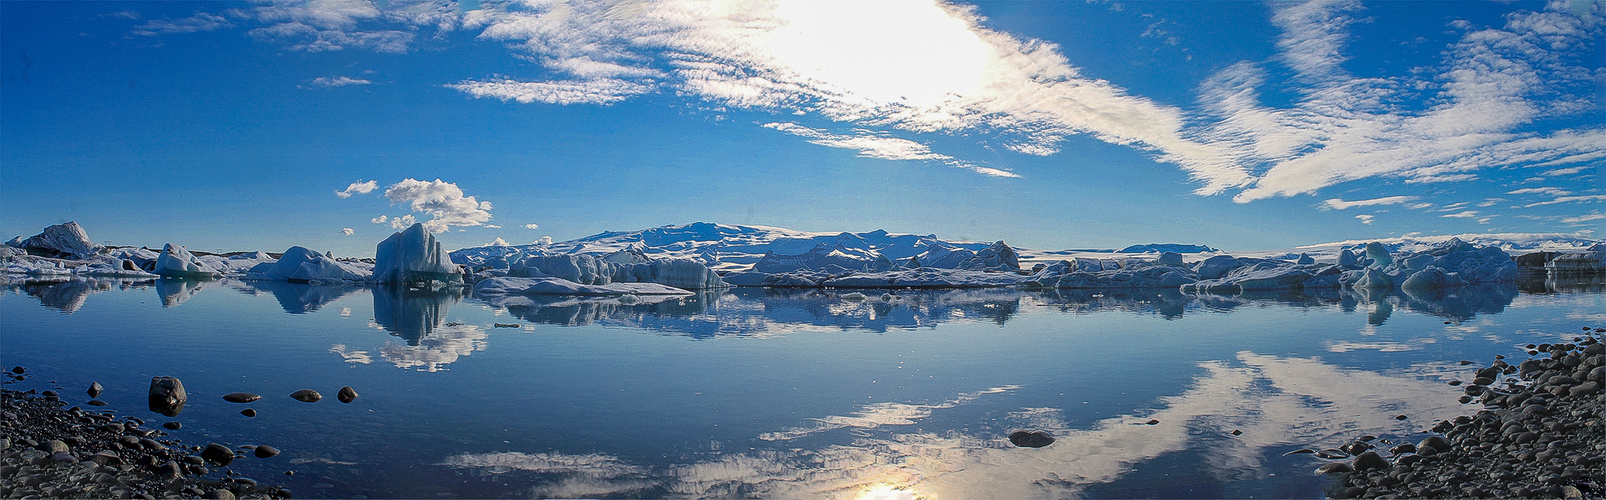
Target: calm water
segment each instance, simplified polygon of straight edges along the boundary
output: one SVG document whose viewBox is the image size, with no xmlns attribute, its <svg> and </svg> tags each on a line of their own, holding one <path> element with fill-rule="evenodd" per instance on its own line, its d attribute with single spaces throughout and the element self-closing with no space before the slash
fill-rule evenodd
<svg viewBox="0 0 1606 500">
<path fill-rule="evenodd" d="M 25 366 L 36 376 L 12 387 L 62 390 L 69 403 L 83 404 L 91 380 L 105 385 L 106 408 L 154 422 L 170 420 L 147 411 L 144 396 L 151 376 L 178 376 L 191 394 L 174 435 L 190 443 L 270 444 L 284 451 L 278 458 L 236 460 L 234 471 L 289 487 L 300 497 L 737 496 L 855 498 L 867 493 L 931 498 L 1036 497 L 1318 497 L 1325 484 L 1308 456 L 1281 457 L 1294 447 L 1339 445 L 1356 435 L 1403 436 L 1475 408 L 1456 404 L 1459 389 L 1444 382 L 1471 372 L 1457 360 L 1491 361 L 1496 353 L 1520 358 L 1516 345 L 1567 339 L 1583 325 L 1606 326 L 1606 294 L 1590 287 L 1471 288 L 1428 296 L 1342 293 L 1191 297 L 1172 293 L 1031 293 L 1009 290 L 914 292 L 850 302 L 835 291 L 784 292 L 744 289 L 639 305 L 596 299 L 513 299 L 489 301 L 457 293 L 232 281 L 134 283 L 105 281 L 10 285 L 0 297 L 0 363 Z M 1046 430 L 1059 441 L 1042 449 L 1013 448 L 1004 437 L 1018 429 Z M 240 390 L 266 396 L 251 405 L 227 404 L 219 396 Z M 322 391 L 325 401 L 305 405 L 286 396 L 303 387 Z M 343 384 L 362 394 L 350 405 L 332 399 Z M 260 412 L 255 419 L 237 413 L 248 406 Z"/>
</svg>

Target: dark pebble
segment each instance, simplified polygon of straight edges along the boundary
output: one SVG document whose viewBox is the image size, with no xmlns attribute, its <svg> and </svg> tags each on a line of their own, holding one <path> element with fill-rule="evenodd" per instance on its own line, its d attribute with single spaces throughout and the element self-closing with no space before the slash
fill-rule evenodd
<svg viewBox="0 0 1606 500">
<path fill-rule="evenodd" d="M 183 425 L 179 422 L 174 422 L 170 421 L 163 424 L 162 426 L 167 429 L 172 430 L 179 430 Z"/>
<path fill-rule="evenodd" d="M 1011 433 L 1008 438 L 1011 443 L 1019 447 L 1041 448 L 1052 444 L 1055 440 L 1052 436 L 1040 431 L 1026 431 L 1022 430 Z"/>
<path fill-rule="evenodd" d="M 25 372 L 25 368 L 20 366 L 14 366 L 11 370 L 12 373 L 17 374 L 22 374 Z"/>
<path fill-rule="evenodd" d="M 337 393 L 337 399 L 342 403 L 350 403 L 359 396 L 356 391 L 349 386 L 343 386 Z"/>
<path fill-rule="evenodd" d="M 246 408 L 239 413 L 247 417 L 255 417 L 257 414 L 256 410 L 250 408 Z"/>
<path fill-rule="evenodd" d="M 97 399 L 93 399 L 85 403 L 88 405 L 93 406 L 106 406 L 110 403 Z"/>
<path fill-rule="evenodd" d="M 226 466 L 233 462 L 234 456 L 233 451 L 226 446 L 215 443 L 210 443 L 201 452 L 200 457 L 204 460 L 223 466 Z"/>
<path fill-rule="evenodd" d="M 254 450 L 254 455 L 259 458 L 269 458 L 277 455 L 281 452 L 273 447 L 266 445 L 259 445 Z M 1052 438 L 1048 439 L 1052 442 Z"/>
<path fill-rule="evenodd" d="M 234 403 L 247 403 L 259 400 L 261 396 L 256 394 L 241 392 L 225 394 L 222 398 L 226 401 Z"/>
<path fill-rule="evenodd" d="M 1240 430 L 1236 429 L 1231 432 L 1232 435 L 1237 436 L 1241 435 L 1244 433 Z"/>
<path fill-rule="evenodd" d="M 1409 418 L 1407 417 L 1409 416 L 1401 414 L 1403 415 L 1398 415 L 1394 418 L 1397 420 L 1405 420 Z"/>
<path fill-rule="evenodd" d="M 321 400 L 322 396 L 317 391 L 309 389 L 302 389 L 291 394 L 290 397 L 299 401 L 307 403 L 313 403 Z"/>
<path fill-rule="evenodd" d="M 1145 423 L 1148 425 L 1156 425 L 1160 423 L 1160 421 L 1156 419 L 1152 419 L 1148 421 Z"/>
<path fill-rule="evenodd" d="M 97 382 L 92 382 L 91 386 L 90 386 L 86 392 L 92 398 L 97 398 L 104 391 L 104 387 Z"/>
</svg>

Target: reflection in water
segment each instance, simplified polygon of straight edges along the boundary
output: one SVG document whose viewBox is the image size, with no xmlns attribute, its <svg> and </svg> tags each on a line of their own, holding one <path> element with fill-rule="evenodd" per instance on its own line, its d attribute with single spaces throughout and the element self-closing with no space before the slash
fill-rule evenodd
<svg viewBox="0 0 1606 500">
<path fill-rule="evenodd" d="M 142 287 L 149 284 L 148 280 L 141 281 L 108 279 L 71 279 L 60 281 L 25 281 L 6 283 L 6 287 L 37 298 L 43 306 L 70 314 L 79 310 L 85 303 L 89 295 L 98 292 L 113 290 L 123 290 Z"/>
<path fill-rule="evenodd" d="M 164 307 L 174 307 L 188 300 L 200 291 L 211 284 L 210 280 L 177 278 L 164 278 L 156 279 L 156 288 Z"/>
<path fill-rule="evenodd" d="M 1239 352 L 1235 363 L 1217 360 L 1200 364 L 1203 371 L 1183 393 L 1159 399 L 1156 411 L 1103 419 L 1084 429 L 1070 428 L 1057 408 L 1024 408 L 1011 414 L 1004 424 L 1050 432 L 1058 440 L 1048 447 L 1033 449 L 1011 447 L 1002 430 L 973 435 L 962 431 L 930 432 L 913 428 L 934 412 L 1014 389 L 998 388 L 961 395 L 938 405 L 870 405 L 851 416 L 824 416 L 813 425 L 763 434 L 760 439 L 787 441 L 816 433 L 850 432 L 852 444 L 809 449 L 785 448 L 715 456 L 705 461 L 649 469 L 604 455 L 505 452 L 449 456 L 442 465 L 490 474 L 524 471 L 540 475 L 541 484 L 527 493 L 536 496 L 624 496 L 854 497 L 876 488 L 939 498 L 1023 498 L 1076 496 L 1091 486 L 1118 480 L 1139 464 L 1164 455 L 1199 450 L 1211 473 L 1225 480 L 1251 479 L 1265 475 L 1263 457 L 1306 445 L 1334 447 L 1359 434 L 1409 436 L 1418 423 L 1450 418 L 1467 411 L 1454 402 L 1459 390 L 1443 383 L 1457 367 L 1449 364 L 1416 365 L 1402 372 L 1384 373 L 1345 369 L 1318 361 Z M 1411 416 L 1410 422 L 1393 419 L 1399 413 Z"/>
<path fill-rule="evenodd" d="M 434 372 L 470 353 L 485 350 L 487 334 L 482 326 L 451 323 L 443 323 L 451 306 L 462 300 L 462 288 L 423 289 L 394 286 L 373 287 L 375 319 L 376 326 L 404 340 L 405 344 L 386 343 L 380 350 L 380 356 L 400 368 Z M 337 344 L 329 351 L 340 355 L 346 362 L 368 364 L 372 359 L 368 352 L 348 349 L 344 344 Z"/>
<path fill-rule="evenodd" d="M 437 289 L 425 289 L 396 286 L 378 286 L 373 288 L 375 321 L 381 328 L 405 340 L 408 345 L 418 345 L 423 337 L 441 327 L 446 314 L 451 306 L 462 300 L 462 290 L 458 287 L 448 287 Z"/>
<path fill-rule="evenodd" d="M 331 302 L 360 289 L 360 286 L 348 284 L 315 284 L 278 281 L 253 280 L 242 282 L 231 282 L 230 285 L 244 293 L 254 295 L 264 292 L 270 293 L 275 297 L 286 312 L 292 314 L 304 314 L 316 311 Z"/>
</svg>

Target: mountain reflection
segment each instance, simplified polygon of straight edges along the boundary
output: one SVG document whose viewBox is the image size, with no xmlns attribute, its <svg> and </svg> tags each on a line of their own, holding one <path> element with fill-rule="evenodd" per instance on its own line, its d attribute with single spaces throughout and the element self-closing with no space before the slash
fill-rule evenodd
<svg viewBox="0 0 1606 500">
<path fill-rule="evenodd" d="M 241 282 L 230 282 L 232 286 L 244 293 L 255 295 L 262 293 L 271 293 L 288 314 L 304 314 L 314 312 L 331 302 L 361 289 L 361 286 L 346 284 L 322 284 L 294 283 L 282 281 L 271 281 L 254 280 Z"/>
<path fill-rule="evenodd" d="M 1428 291 L 1322 289 L 1309 291 L 1266 291 L 1234 295 L 1186 294 L 1173 290 L 1071 290 L 1025 291 L 1007 288 L 951 290 L 901 290 L 859 294 L 851 290 L 742 288 L 684 296 L 631 297 L 489 296 L 477 299 L 527 321 L 558 326 L 612 324 L 705 338 L 724 336 L 764 336 L 810 329 L 825 329 L 877 332 L 928 327 L 948 322 L 984 320 L 1002 325 L 1020 313 L 1025 305 L 1035 305 L 1070 314 L 1121 312 L 1156 315 L 1177 320 L 1186 314 L 1230 312 L 1239 307 L 1277 305 L 1299 308 L 1337 308 L 1345 312 L 1366 311 L 1368 325 L 1382 325 L 1398 308 L 1459 322 L 1469 320 L 1479 314 L 1499 314 L 1520 293 L 1516 287 L 1483 285 Z"/>
<path fill-rule="evenodd" d="M 987 430 L 921 430 L 922 423 L 938 412 L 1019 389 L 1013 386 L 979 390 L 933 405 L 873 404 L 852 415 L 809 418 L 803 426 L 756 435 L 756 442 L 776 442 L 750 452 L 709 456 L 704 460 L 659 467 L 638 466 L 608 455 L 506 452 L 446 456 L 441 465 L 489 475 L 525 472 L 536 486 L 523 493 L 538 497 L 634 496 L 749 497 L 779 498 L 796 497 L 852 498 L 877 488 L 894 488 L 916 496 L 939 498 L 1024 498 L 1080 496 L 1095 486 L 1120 480 L 1147 461 L 1191 450 L 1210 450 L 1201 457 L 1217 477 L 1243 479 L 1267 475 L 1263 460 L 1298 446 L 1334 447 L 1360 434 L 1410 436 L 1421 424 L 1473 411 L 1454 402 L 1459 389 L 1444 383 L 1458 367 L 1447 364 L 1423 364 L 1388 373 L 1343 368 L 1314 359 L 1280 357 L 1243 351 L 1235 359 L 1200 363 L 1203 373 L 1179 394 L 1160 398 L 1152 411 L 1106 418 L 1079 429 L 1066 423 L 1059 408 L 1020 408 Z M 1058 440 L 1040 449 L 1014 448 L 1005 437 L 1013 427 L 1047 431 Z M 810 445 L 800 438 L 817 434 L 836 444 Z M 1411 415 L 1410 422 L 1393 419 L 1397 414 Z"/>
<path fill-rule="evenodd" d="M 417 346 L 424 337 L 442 327 L 446 314 L 451 306 L 462 300 L 463 292 L 459 287 L 448 287 L 437 289 L 424 289 L 393 286 L 377 286 L 373 288 L 375 322 L 386 331 L 405 340 L 408 345 Z"/>
</svg>

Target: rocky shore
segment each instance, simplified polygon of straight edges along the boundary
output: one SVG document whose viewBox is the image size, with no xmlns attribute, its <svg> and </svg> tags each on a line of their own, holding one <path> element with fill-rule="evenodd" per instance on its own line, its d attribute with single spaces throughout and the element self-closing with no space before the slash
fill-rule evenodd
<svg viewBox="0 0 1606 500">
<path fill-rule="evenodd" d="M 73 407 L 67 409 L 55 391 L 18 391 L 6 388 L 0 396 L 0 498 L 290 498 L 290 491 L 237 476 L 225 467 L 237 457 L 249 452 L 260 457 L 278 453 L 271 447 L 244 447 L 238 450 L 215 444 L 200 446 L 184 444 L 137 417 L 125 417 Z M 20 378 L 24 375 L 6 372 L 7 378 Z"/>
<path fill-rule="evenodd" d="M 1328 495 L 1337 498 L 1606 498 L 1606 425 L 1602 421 L 1606 347 L 1598 335 L 1606 330 L 1586 328 L 1572 342 L 1524 346 L 1529 358 L 1514 366 L 1500 356 L 1488 366 L 1469 370 L 1469 380 L 1449 382 L 1453 385 L 1467 384 L 1461 403 L 1485 405 L 1477 414 L 1439 422 L 1421 436 L 1395 441 L 1362 435 L 1353 442 L 1334 450 L 1295 450 L 1331 460 L 1316 471 L 1338 476 Z"/>
</svg>

